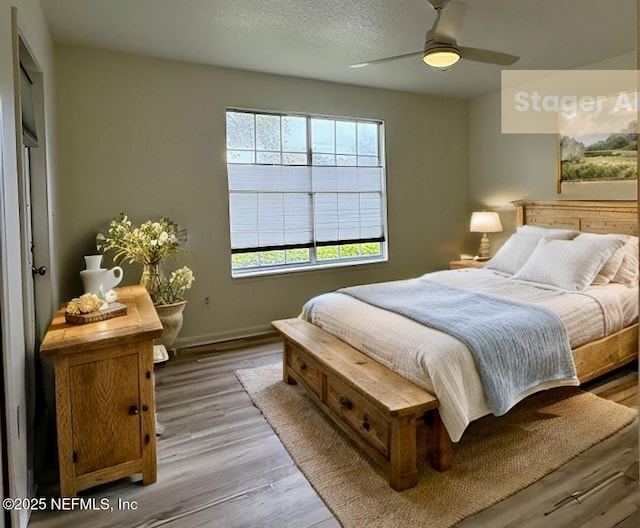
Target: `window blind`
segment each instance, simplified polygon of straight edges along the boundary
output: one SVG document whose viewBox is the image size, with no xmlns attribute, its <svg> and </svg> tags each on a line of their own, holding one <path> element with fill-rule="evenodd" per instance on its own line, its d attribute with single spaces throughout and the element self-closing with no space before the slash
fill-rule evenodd
<svg viewBox="0 0 640 528">
<path fill-rule="evenodd" d="M 230 205 L 231 243 L 232 253 L 291 249 L 318 246 L 384 241 L 383 202 L 383 169 L 378 167 L 295 166 L 275 165 L 248 165 L 229 163 L 228 170 Z"/>
</svg>

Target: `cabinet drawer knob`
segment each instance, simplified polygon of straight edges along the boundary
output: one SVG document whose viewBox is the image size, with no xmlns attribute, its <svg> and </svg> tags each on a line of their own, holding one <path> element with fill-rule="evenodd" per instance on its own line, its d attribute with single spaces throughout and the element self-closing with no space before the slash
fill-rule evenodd
<svg viewBox="0 0 640 528">
<path fill-rule="evenodd" d="M 148 405 L 143 405 L 142 410 L 145 412 L 147 412 L 149 409 Z"/>
<path fill-rule="evenodd" d="M 367 431 L 369 431 L 371 426 L 367 421 L 364 421 L 362 425 L 363 428 Z"/>
<path fill-rule="evenodd" d="M 339 399 L 339 404 L 343 407 L 347 409 L 352 409 L 353 405 L 351 401 L 346 397 L 344 396 L 340 396 Z"/>
<path fill-rule="evenodd" d="M 132 415 L 137 415 L 139 414 L 139 410 L 137 406 L 136 405 L 132 405 L 129 409 L 129 414 Z"/>
<path fill-rule="evenodd" d="M 302 363 L 300 366 L 300 368 L 303 372 L 304 371 L 308 368 L 307 367 L 306 363 Z"/>
</svg>

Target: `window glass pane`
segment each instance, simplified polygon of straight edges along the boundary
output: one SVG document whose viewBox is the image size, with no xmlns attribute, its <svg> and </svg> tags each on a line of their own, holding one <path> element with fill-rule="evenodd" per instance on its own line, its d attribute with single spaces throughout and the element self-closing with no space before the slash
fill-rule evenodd
<svg viewBox="0 0 640 528">
<path fill-rule="evenodd" d="M 358 155 L 369 155 L 378 156 L 378 126 L 376 123 L 358 122 L 357 126 L 358 138 Z"/>
<path fill-rule="evenodd" d="M 281 149 L 280 128 L 280 116 L 256 114 L 256 146 L 257 150 L 279 151 Z"/>
<path fill-rule="evenodd" d="M 257 251 L 252 253 L 246 253 L 236 254 L 232 255 L 232 265 L 233 269 L 239 269 L 258 266 L 259 263 Z"/>
<path fill-rule="evenodd" d="M 340 154 L 356 154 L 356 126 L 355 122 L 336 121 L 336 152 Z"/>
<path fill-rule="evenodd" d="M 255 148 L 254 115 L 249 113 L 227 112 L 227 149 L 251 149 Z"/>
<path fill-rule="evenodd" d="M 335 120 L 317 119 L 311 119 L 312 133 L 312 152 L 335 153 L 334 128 Z"/>
<path fill-rule="evenodd" d="M 377 157 L 363 156 L 358 156 L 358 166 L 379 166 L 379 162 Z"/>
<path fill-rule="evenodd" d="M 362 255 L 366 256 L 381 255 L 381 242 L 370 242 L 362 244 Z"/>
<path fill-rule="evenodd" d="M 360 244 L 345 244 L 340 246 L 340 258 L 349 258 L 358 257 L 360 254 Z"/>
<path fill-rule="evenodd" d="M 257 159 L 256 163 L 263 164 L 281 164 L 281 158 L 279 152 L 256 152 Z"/>
<path fill-rule="evenodd" d="M 282 116 L 282 149 L 291 152 L 298 152 L 307 153 L 307 122 L 306 118 L 302 117 Z"/>
<path fill-rule="evenodd" d="M 340 166 L 356 166 L 357 162 L 357 160 L 356 156 L 341 155 L 337 155 L 337 165 Z"/>
<path fill-rule="evenodd" d="M 308 159 L 307 154 L 300 154 L 296 153 L 282 152 L 282 163 L 285 165 L 308 165 Z"/>
<path fill-rule="evenodd" d="M 325 154 L 313 154 L 313 165 L 332 166 L 336 166 L 336 159 L 335 155 Z"/>
<path fill-rule="evenodd" d="M 338 259 L 338 246 L 324 246 L 322 247 L 317 247 L 316 252 L 317 250 L 317 260 L 323 260 Z"/>
<path fill-rule="evenodd" d="M 274 250 L 270 251 L 260 251 L 260 265 L 263 266 L 283 264 L 285 260 L 284 258 L 285 252 L 282 250 Z"/>
<path fill-rule="evenodd" d="M 296 249 L 286 250 L 286 263 L 306 262 L 310 262 L 310 250 L 307 248 L 300 248 Z"/>
<path fill-rule="evenodd" d="M 228 163 L 247 163 L 251 164 L 255 163 L 254 156 L 254 151 L 241 151 L 227 150 L 227 159 Z"/>
</svg>

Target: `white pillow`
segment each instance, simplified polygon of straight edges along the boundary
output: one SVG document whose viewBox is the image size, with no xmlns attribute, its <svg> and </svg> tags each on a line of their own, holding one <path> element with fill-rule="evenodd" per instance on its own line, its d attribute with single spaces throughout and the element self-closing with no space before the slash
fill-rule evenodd
<svg viewBox="0 0 640 528">
<path fill-rule="evenodd" d="M 531 225 L 525 225 L 518 227 L 517 232 L 520 234 L 533 234 L 541 236 L 547 239 L 572 239 L 578 236 L 580 232 L 576 230 L 569 229 L 549 228 Z"/>
<path fill-rule="evenodd" d="M 575 237 L 578 233 L 577 231 L 553 229 L 549 229 L 535 226 L 522 226 L 518 228 L 517 233 L 513 234 L 497 252 L 495 256 L 488 261 L 485 268 L 513 275 L 522 267 L 533 252 L 537 244 L 542 237 L 553 239 L 569 239 Z"/>
<path fill-rule="evenodd" d="M 638 285 L 639 277 L 638 237 L 634 236 L 628 236 L 628 240 L 622 249 L 624 256 L 621 264 L 611 282 L 624 284 L 628 287 L 634 287 Z"/>
<path fill-rule="evenodd" d="M 625 254 L 625 245 L 613 253 L 609 260 L 605 263 L 592 282 L 593 285 L 607 285 L 614 277 L 622 264 Z M 582 233 L 574 240 L 586 240 L 609 239 L 619 239 L 626 243 L 630 237 L 625 235 L 611 234 Z"/>
<path fill-rule="evenodd" d="M 516 233 L 512 235 L 500 248 L 495 255 L 486 263 L 485 268 L 506 273 L 512 275 L 518 271 L 524 264 L 533 252 L 541 237 L 537 235 L 528 235 Z"/>
<path fill-rule="evenodd" d="M 596 275 L 614 252 L 625 244 L 621 239 L 610 239 L 584 240 L 551 240 L 541 239 L 530 257 L 520 270 L 512 278 L 547 284 L 572 291 L 582 291 L 591 285 Z"/>
</svg>

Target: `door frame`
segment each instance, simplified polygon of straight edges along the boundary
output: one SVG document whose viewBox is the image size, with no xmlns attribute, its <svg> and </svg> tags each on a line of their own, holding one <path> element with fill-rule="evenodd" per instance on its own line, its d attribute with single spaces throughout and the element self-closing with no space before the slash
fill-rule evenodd
<svg viewBox="0 0 640 528">
<path fill-rule="evenodd" d="M 23 278 L 22 292 L 23 300 L 26 371 L 26 419 L 28 487 L 27 491 L 31 496 L 35 491 L 36 451 L 43 454 L 47 450 L 51 451 L 51 438 L 47 438 L 47 433 L 53 430 L 52 424 L 42 424 L 39 434 L 35 435 L 35 421 L 45 405 L 43 391 L 48 393 L 47 406 L 52 416 L 55 405 L 53 394 L 53 373 L 51 364 L 39 365 L 39 346 L 53 315 L 53 300 L 51 266 L 50 210 L 47 165 L 47 142 L 44 97 L 44 74 L 18 27 L 18 65 L 14 72 L 18 79 L 20 75 L 19 68 L 24 68 L 32 82 L 32 100 L 37 129 L 38 146 L 26 148 L 22 139 L 21 106 L 20 111 L 20 122 L 16 124 L 16 137 L 20 150 L 17 154 L 20 209 L 21 245 L 21 258 Z M 49 271 L 43 276 L 31 274 L 32 266 L 39 267 L 43 266 Z M 16 94 L 17 104 L 21 103 L 19 89 Z M 50 388 L 44 391 L 43 386 Z"/>
<path fill-rule="evenodd" d="M 2 125 L 3 156 L 0 201 L 0 314 L 5 414 L 1 429 L 3 434 L 2 441 L 7 460 L 5 470 L 3 495 L 16 498 L 28 496 L 27 455 L 27 435 L 33 435 L 33 430 L 29 431 L 26 413 L 28 390 L 25 366 L 25 327 L 23 282 L 32 280 L 31 273 L 25 275 L 24 264 L 19 248 L 21 243 L 20 218 L 18 199 L 19 176 L 22 170 L 22 134 L 19 69 L 22 50 L 23 61 L 30 60 L 33 67 L 40 72 L 34 98 L 34 111 L 40 115 L 37 132 L 42 142 L 31 162 L 32 174 L 37 170 L 40 176 L 32 178 L 37 187 L 32 186 L 33 208 L 40 208 L 33 218 L 35 236 L 41 237 L 38 243 L 44 253 L 42 264 L 50 268 L 52 252 L 51 205 L 45 125 L 45 101 L 44 78 L 26 39 L 19 29 L 18 9 L 11 6 L 11 55 L 13 68 L 8 72 L 9 79 L 4 88 L 13 88 L 13 97 L 3 98 Z M 53 313 L 53 291 L 52 274 L 41 277 L 43 295 L 36 294 L 36 303 L 42 303 L 43 309 L 39 316 L 44 322 L 36 326 L 36 335 L 42 335 Z M 27 525 L 29 512 L 13 510 L 8 518 L 0 517 L 0 528 L 6 523 L 20 528 Z M 30 379 L 29 384 L 34 385 L 34 381 Z M 39 206 L 35 204 L 36 195 Z"/>
<path fill-rule="evenodd" d="M 5 366 L 4 368 L 5 343 L 3 327 L 5 319 L 4 314 L 4 299 L 2 282 L 0 279 L 0 350 L 3 360 L 0 365 L 0 374 L 2 378 L 0 381 L 0 386 L 2 390 L 0 397 L 0 405 L 2 405 L 0 412 L 0 493 L 5 497 L 5 489 L 8 489 L 9 468 L 7 444 L 6 421 L 5 404 L 4 403 L 6 392 L 4 381 Z M 2 272 L 3 266 L 3 252 L 5 252 L 2 241 L 6 239 L 4 225 L 4 200 L 1 198 L 5 195 L 4 190 L 4 144 L 3 140 L 4 136 L 3 132 L 4 124 L 2 103 L 0 99 L 0 190 L 0 233 L 0 272 Z M 5 518 L 9 518 L 9 513 L 5 510 L 0 517 L 0 528 L 4 528 L 5 524 Z"/>
</svg>

